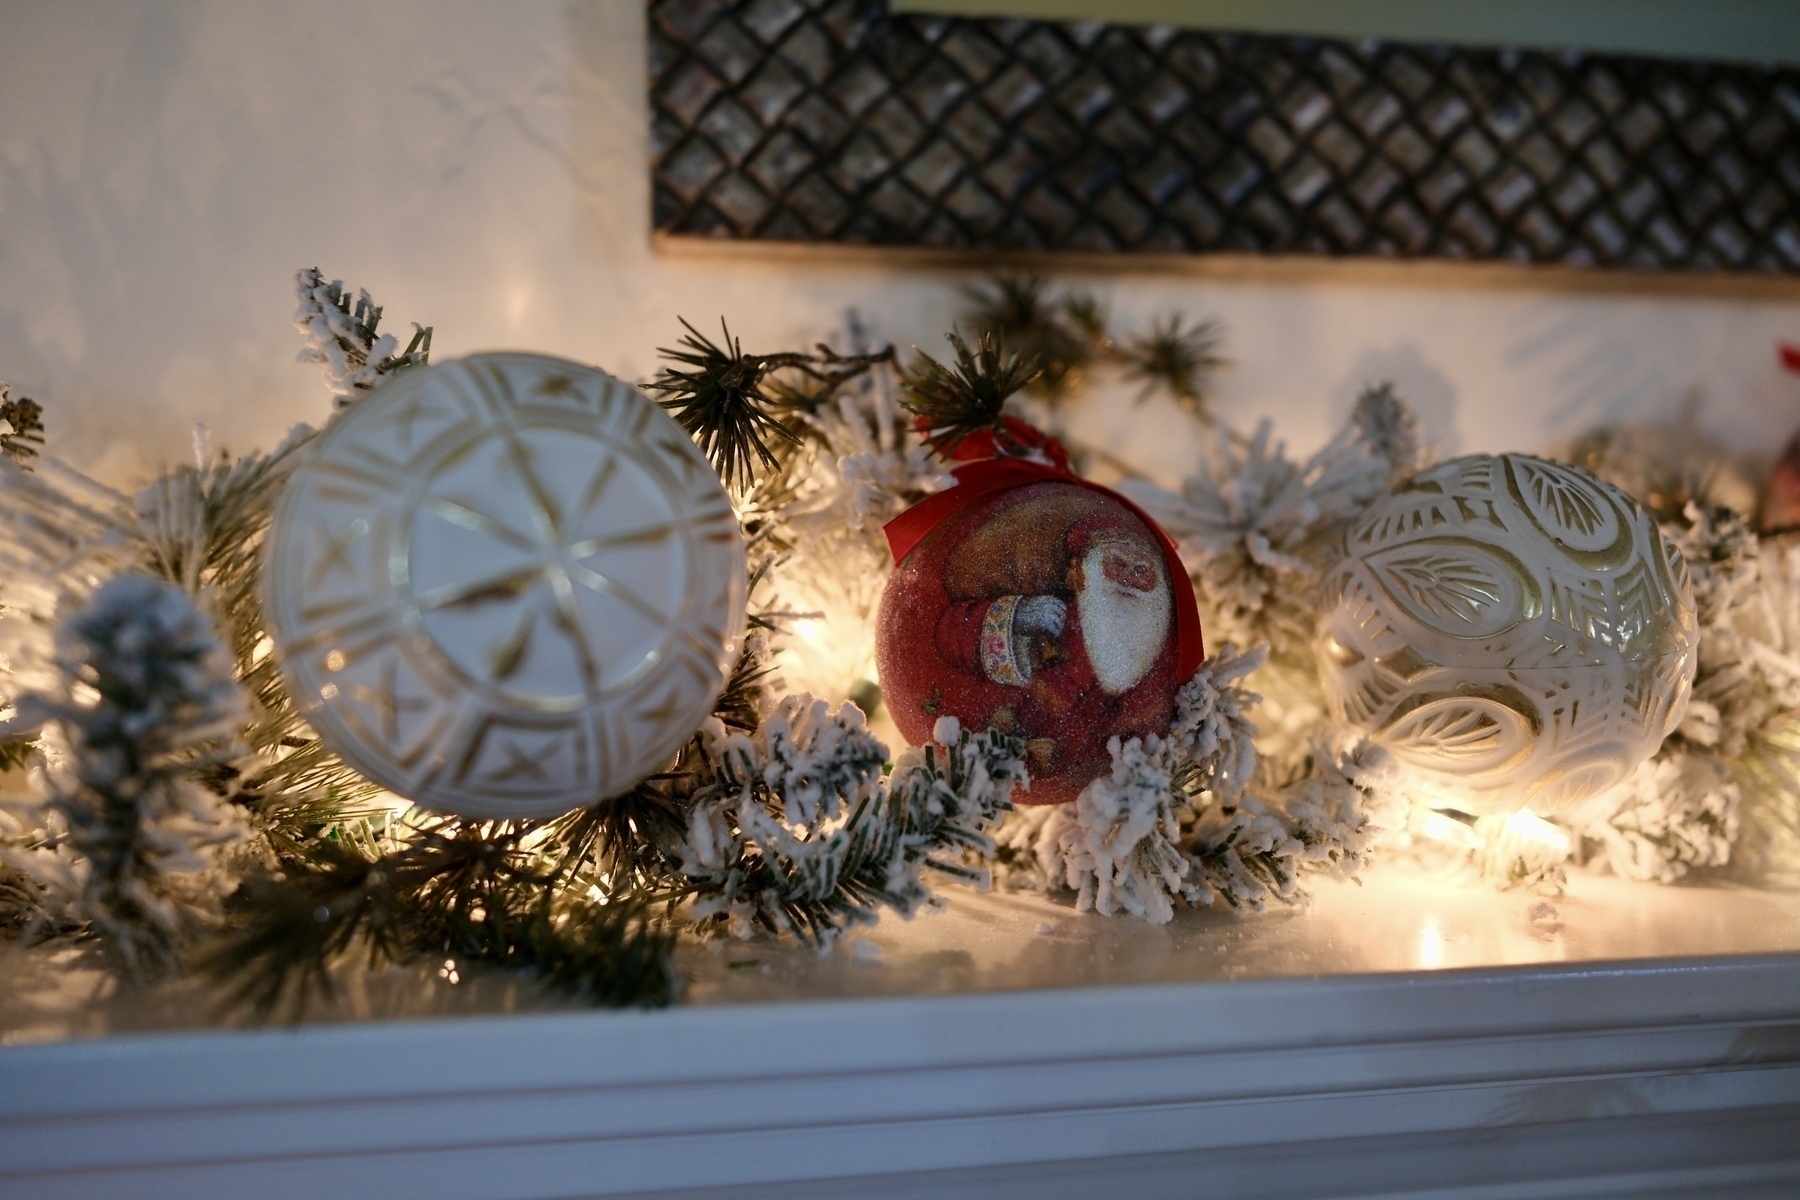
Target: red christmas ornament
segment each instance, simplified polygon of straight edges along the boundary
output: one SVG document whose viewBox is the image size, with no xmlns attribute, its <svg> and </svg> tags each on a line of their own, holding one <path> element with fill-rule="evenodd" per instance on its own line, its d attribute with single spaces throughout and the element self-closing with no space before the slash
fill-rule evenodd
<svg viewBox="0 0 1800 1200">
<path fill-rule="evenodd" d="M 895 518 L 885 529 L 897 566 L 882 601 L 877 628 L 877 656 L 883 697 L 901 733 L 915 746 L 930 742 L 937 719 L 951 715 L 966 727 L 1023 733 L 1032 783 L 1019 801 L 1046 804 L 1072 800 L 1086 784 L 1110 768 L 1108 740 L 1168 731 L 1176 692 L 1204 657 L 1197 605 L 1173 543 L 1149 517 L 1121 495 L 1071 474 L 1061 444 L 1010 418 L 1001 438 L 985 433 L 963 439 L 946 457 L 968 463 L 952 471 L 958 483 Z"/>
</svg>

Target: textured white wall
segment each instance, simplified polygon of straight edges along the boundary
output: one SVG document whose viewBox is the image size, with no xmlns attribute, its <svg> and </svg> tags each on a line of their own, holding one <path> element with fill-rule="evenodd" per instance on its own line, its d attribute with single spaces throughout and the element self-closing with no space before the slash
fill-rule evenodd
<svg viewBox="0 0 1800 1200">
<path fill-rule="evenodd" d="M 549 351 L 596 362 L 630 378 L 648 375 L 682 314 L 707 327 L 722 313 L 753 348 L 811 340 L 856 304 L 897 341 L 936 347 L 969 272 L 819 256 L 796 261 L 656 253 L 649 244 L 643 13 L 639 0 L 391 0 L 387 2 L 0 0 L 0 376 L 52 405 L 53 441 L 63 454 L 122 484 L 186 453 L 194 421 L 232 448 L 271 444 L 293 421 L 319 419 L 327 402 L 317 370 L 293 363 L 299 340 L 288 323 L 292 270 L 308 264 L 372 290 L 399 330 L 414 318 L 435 325 L 438 357 L 499 346 Z M 1218 407 L 1239 425 L 1268 415 L 1298 448 L 1317 443 L 1366 379 L 1393 376 L 1451 449 L 1539 448 L 1605 417 L 1671 415 L 1692 394 L 1707 428 L 1741 449 L 1762 449 L 1800 423 L 1800 381 L 1777 372 L 1772 342 L 1800 334 L 1800 296 L 1572 290 L 1552 280 L 1501 285 L 1435 270 L 1430 284 L 1356 277 L 1124 271 L 1099 279 L 1127 326 L 1170 307 L 1224 318 L 1235 368 L 1223 380 Z M 1086 423 L 1165 473 L 1177 471 L 1192 446 L 1187 425 L 1157 406 L 1091 409 Z"/>
</svg>

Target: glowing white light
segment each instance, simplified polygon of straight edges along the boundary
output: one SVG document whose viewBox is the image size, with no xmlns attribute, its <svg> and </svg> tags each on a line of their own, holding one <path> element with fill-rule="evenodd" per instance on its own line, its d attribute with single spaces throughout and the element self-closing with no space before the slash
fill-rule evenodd
<svg viewBox="0 0 1800 1200">
<path fill-rule="evenodd" d="M 824 620 L 813 618 L 803 618 L 793 622 L 792 628 L 795 635 L 814 645 L 820 645 L 824 637 Z"/>
<path fill-rule="evenodd" d="M 1573 850 L 1567 831 L 1525 809 L 1521 809 L 1508 818 L 1505 829 L 1506 835 L 1521 842 L 1541 848 L 1558 858 L 1568 857 Z"/>
<path fill-rule="evenodd" d="M 1434 922 L 1427 922 L 1420 932 L 1417 955 L 1419 968 L 1428 970 L 1437 969 L 1443 965 L 1444 939 Z"/>
<path fill-rule="evenodd" d="M 1438 842 L 1464 849 L 1477 850 L 1482 846 L 1482 840 L 1469 825 L 1434 810 L 1420 810 L 1415 813 L 1411 823 L 1414 830 L 1422 836 Z"/>
</svg>

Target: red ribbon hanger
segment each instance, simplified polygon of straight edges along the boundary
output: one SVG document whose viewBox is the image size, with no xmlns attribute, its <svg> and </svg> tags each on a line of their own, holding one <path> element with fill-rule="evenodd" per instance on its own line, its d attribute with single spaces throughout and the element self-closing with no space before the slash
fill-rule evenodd
<svg viewBox="0 0 1800 1200">
<path fill-rule="evenodd" d="M 952 469 L 957 485 L 927 498 L 890 520 L 883 528 L 896 566 L 936 527 L 963 506 L 998 492 L 1045 481 L 1067 483 L 1108 496 L 1140 519 L 1156 538 L 1170 578 L 1176 618 L 1178 677 L 1185 682 L 1204 661 L 1204 647 L 1197 602 L 1188 572 L 1180 559 L 1177 546 L 1155 520 L 1129 499 L 1108 487 L 1078 477 L 1069 469 L 1067 453 L 1059 441 L 1012 417 L 1005 417 L 1005 443 L 991 430 L 969 435 L 942 452 L 947 459 L 965 463 Z"/>
</svg>

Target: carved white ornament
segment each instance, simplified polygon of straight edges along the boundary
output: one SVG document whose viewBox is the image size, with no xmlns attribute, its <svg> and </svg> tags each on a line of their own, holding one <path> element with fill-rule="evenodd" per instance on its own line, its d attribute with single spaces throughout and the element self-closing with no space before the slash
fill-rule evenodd
<svg viewBox="0 0 1800 1200">
<path fill-rule="evenodd" d="M 1318 661 L 1333 717 L 1382 744 L 1411 772 L 1409 792 L 1428 802 L 1478 813 L 1529 808 L 1547 814 L 1615 784 L 1649 756 L 1685 714 L 1696 663 L 1697 623 L 1684 563 L 1647 514 L 1627 494 L 1580 469 L 1520 454 L 1460 458 L 1423 472 L 1368 509 L 1347 534 L 1346 556 L 1325 580 Z"/>
<path fill-rule="evenodd" d="M 728 675 L 745 616 L 745 551 L 732 507 L 715 473 L 676 423 L 637 390 L 593 368 L 533 354 L 488 354 L 402 374 L 335 420 L 315 442 L 285 490 L 271 532 L 264 606 L 290 690 L 322 739 L 356 769 L 392 791 L 436 810 L 477 817 L 546 817 L 623 791 L 662 765 L 708 714 Z"/>
</svg>

